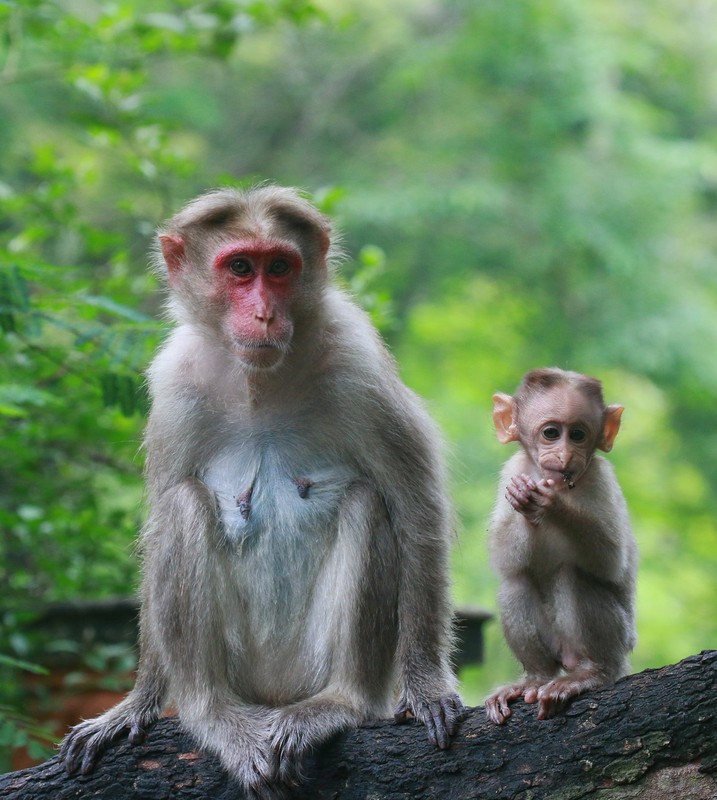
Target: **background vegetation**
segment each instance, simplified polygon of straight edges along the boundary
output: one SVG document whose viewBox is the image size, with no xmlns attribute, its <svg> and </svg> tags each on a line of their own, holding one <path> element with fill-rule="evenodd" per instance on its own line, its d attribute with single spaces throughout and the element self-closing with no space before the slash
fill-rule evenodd
<svg viewBox="0 0 717 800">
<path fill-rule="evenodd" d="M 142 371 L 162 334 L 161 303 L 145 264 L 154 227 L 196 193 L 212 186 L 267 179 L 306 188 L 339 223 L 350 258 L 343 275 L 372 313 L 398 357 L 404 379 L 425 397 L 448 436 L 459 522 L 455 564 L 455 599 L 494 609 L 495 581 L 486 562 L 485 531 L 499 466 L 511 452 L 493 439 L 490 394 L 513 389 L 525 369 L 554 364 L 594 374 L 603 380 L 608 402 L 623 402 L 627 410 L 612 459 L 628 499 L 641 551 L 635 669 L 658 666 L 717 644 L 717 432 L 715 421 L 717 374 L 717 0 L 315 0 L 114 0 L 0 1 L 0 401 L 2 452 L 0 463 L 0 745 L 28 735 L 17 719 L 19 665 L 28 653 L 27 620 L 43 601 L 128 594 L 137 581 L 132 546 L 141 517 Z M 491 624 L 486 665 L 464 672 L 465 693 L 471 702 L 518 671 Z"/>
</svg>

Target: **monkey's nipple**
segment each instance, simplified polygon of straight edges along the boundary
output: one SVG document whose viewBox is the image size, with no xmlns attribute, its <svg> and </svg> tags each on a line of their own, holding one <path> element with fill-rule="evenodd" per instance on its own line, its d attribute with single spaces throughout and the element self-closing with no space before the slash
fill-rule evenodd
<svg viewBox="0 0 717 800">
<path fill-rule="evenodd" d="M 238 496 L 237 495 L 236 502 L 241 516 L 245 521 L 249 518 L 251 511 L 251 500 L 254 486 L 252 485 L 244 492 Z"/>
<path fill-rule="evenodd" d="M 293 481 L 297 488 L 298 494 L 301 499 L 307 499 L 309 494 L 309 490 L 314 483 L 308 479 L 300 478 L 292 478 Z"/>
</svg>

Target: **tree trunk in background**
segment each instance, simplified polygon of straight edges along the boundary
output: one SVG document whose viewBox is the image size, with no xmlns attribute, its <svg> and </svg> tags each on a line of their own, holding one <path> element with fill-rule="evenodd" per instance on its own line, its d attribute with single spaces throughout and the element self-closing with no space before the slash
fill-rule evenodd
<svg viewBox="0 0 717 800">
<path fill-rule="evenodd" d="M 309 766 L 310 782 L 293 796 L 302 800 L 357 800 L 447 798 L 451 800 L 520 800 L 593 798 L 603 800 L 638 798 L 645 800 L 713 800 L 717 795 L 717 651 L 708 651 L 674 665 L 629 676 L 613 686 L 576 700 L 558 719 L 537 721 L 535 707 L 517 703 L 511 721 L 499 728 L 488 721 L 482 708 L 471 709 L 450 751 L 434 752 L 420 726 L 377 722 L 339 736 L 319 752 Z M 176 719 L 163 719 L 151 729 L 145 744 L 133 747 L 123 740 L 110 747 L 91 776 L 68 778 L 55 757 L 39 767 L 0 776 L 0 797 L 15 800 L 60 800 L 82 798 L 105 798 L 113 800 L 225 800 L 241 798 L 241 792 L 226 776 L 215 758 L 197 753 L 189 736 L 182 732 Z"/>
</svg>

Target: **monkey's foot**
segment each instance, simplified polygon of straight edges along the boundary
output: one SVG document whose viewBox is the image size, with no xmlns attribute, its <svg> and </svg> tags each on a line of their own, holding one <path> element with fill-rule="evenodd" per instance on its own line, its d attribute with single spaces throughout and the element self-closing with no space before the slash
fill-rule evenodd
<svg viewBox="0 0 717 800">
<path fill-rule="evenodd" d="M 113 741 L 126 732 L 131 744 L 139 744 L 144 740 L 146 727 L 157 719 L 157 714 L 153 712 L 142 713 L 125 708 L 121 704 L 95 719 L 84 721 L 76 726 L 67 734 L 60 747 L 60 758 L 69 774 L 79 773 L 85 775 L 91 772 L 104 749 Z"/>
<path fill-rule="evenodd" d="M 269 738 L 276 778 L 281 784 L 290 788 L 300 785 L 304 779 L 302 766 L 306 756 L 338 732 L 356 726 L 362 721 L 363 715 L 348 702 L 336 695 L 330 696 L 317 695 L 306 700 L 299 702 L 280 710 L 270 729 Z"/>
<path fill-rule="evenodd" d="M 243 754 L 240 763 L 234 764 L 225 763 L 225 765 L 242 786 L 245 796 L 251 800 L 287 800 L 292 796 L 289 787 L 278 780 L 272 758 L 266 747 L 258 747 L 254 748 L 247 748 Z"/>
<path fill-rule="evenodd" d="M 537 699 L 540 683 L 535 681 L 522 681 L 517 683 L 501 687 L 486 699 L 485 706 L 487 715 L 495 724 L 504 725 L 512 714 L 510 703 L 521 698 L 527 703 L 534 703 Z"/>
<path fill-rule="evenodd" d="M 593 668 L 582 668 L 550 681 L 539 688 L 537 692 L 538 712 L 538 719 L 547 719 L 551 718 L 564 709 L 572 698 L 603 685 L 607 681 Z"/>
<path fill-rule="evenodd" d="M 256 718 L 244 709 L 234 707 L 226 710 L 224 716 L 217 718 L 197 718 L 184 721 L 184 727 L 189 730 L 204 748 L 215 753 L 226 770 L 243 789 L 242 795 L 253 800 L 282 800 L 288 796 L 278 784 L 267 737 L 267 730 L 261 719 Z"/>
</svg>

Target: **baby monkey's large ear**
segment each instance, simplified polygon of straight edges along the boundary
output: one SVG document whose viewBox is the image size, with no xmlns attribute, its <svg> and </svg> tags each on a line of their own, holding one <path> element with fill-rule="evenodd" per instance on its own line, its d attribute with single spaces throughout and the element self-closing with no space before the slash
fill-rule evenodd
<svg viewBox="0 0 717 800">
<path fill-rule="evenodd" d="M 514 441 L 518 441 L 518 426 L 514 419 L 515 401 L 513 397 L 509 395 L 501 393 L 497 393 L 492 396 L 493 404 L 493 410 L 492 414 L 498 440 L 502 443 L 509 443 Z"/>
<path fill-rule="evenodd" d="M 603 428 L 602 437 L 598 444 L 598 448 L 608 453 L 612 449 L 614 441 L 620 428 L 621 417 L 625 407 L 618 405 L 608 405 L 606 413 Z"/>
</svg>

